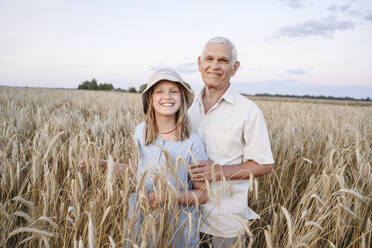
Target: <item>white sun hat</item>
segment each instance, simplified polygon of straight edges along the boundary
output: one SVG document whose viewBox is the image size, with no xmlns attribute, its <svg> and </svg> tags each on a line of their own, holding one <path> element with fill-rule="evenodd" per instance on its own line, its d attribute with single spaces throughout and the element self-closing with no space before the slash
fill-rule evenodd
<svg viewBox="0 0 372 248">
<path fill-rule="evenodd" d="M 144 113 L 146 114 L 148 109 L 147 103 L 147 99 L 149 96 L 148 91 L 149 93 L 149 89 L 153 87 L 154 85 L 160 81 L 165 80 L 173 82 L 178 83 L 185 89 L 186 95 L 187 107 L 189 108 L 191 105 L 193 101 L 194 97 L 194 93 L 188 88 L 183 80 L 180 75 L 176 72 L 172 70 L 168 69 L 163 69 L 153 73 L 150 77 L 145 89 L 141 94 Z"/>
</svg>

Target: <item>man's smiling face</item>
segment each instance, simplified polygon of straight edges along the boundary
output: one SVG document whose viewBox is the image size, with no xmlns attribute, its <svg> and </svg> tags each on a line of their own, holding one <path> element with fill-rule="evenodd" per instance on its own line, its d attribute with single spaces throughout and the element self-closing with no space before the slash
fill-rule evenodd
<svg viewBox="0 0 372 248">
<path fill-rule="evenodd" d="M 207 88 L 224 89 L 229 85 L 230 79 L 235 73 L 239 66 L 239 62 L 235 62 L 234 66 L 232 63 L 231 48 L 227 44 L 213 43 L 209 43 L 206 47 L 204 52 L 201 57 L 198 58 L 198 66 L 202 76 L 204 83 Z"/>
</svg>

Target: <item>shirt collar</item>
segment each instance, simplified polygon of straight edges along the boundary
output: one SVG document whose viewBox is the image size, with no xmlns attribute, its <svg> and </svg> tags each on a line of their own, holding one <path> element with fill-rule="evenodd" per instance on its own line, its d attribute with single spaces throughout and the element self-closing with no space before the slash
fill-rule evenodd
<svg viewBox="0 0 372 248">
<path fill-rule="evenodd" d="M 234 92 L 231 88 L 231 83 L 229 86 L 218 102 L 220 102 L 222 99 L 231 104 L 234 104 L 235 102 L 234 96 Z M 197 97 L 199 102 L 201 103 L 202 102 L 202 98 L 205 90 L 205 88 L 203 88 L 200 93 L 199 93 Z"/>
<path fill-rule="evenodd" d="M 215 106 L 217 105 L 223 100 L 231 104 L 233 104 L 235 103 L 234 92 L 231 88 L 231 83 L 225 92 L 221 97 L 218 102 L 217 102 Z M 204 114 L 204 108 L 202 100 L 205 89 L 203 86 L 203 89 L 196 95 L 195 102 L 197 102 L 202 113 L 203 112 Z M 212 110 L 214 108 L 213 106 Z"/>
<path fill-rule="evenodd" d="M 233 90 L 231 88 L 231 83 L 228 88 L 222 96 L 221 99 L 224 99 L 225 101 L 231 103 L 229 104 L 233 104 L 235 103 L 234 98 Z"/>
</svg>

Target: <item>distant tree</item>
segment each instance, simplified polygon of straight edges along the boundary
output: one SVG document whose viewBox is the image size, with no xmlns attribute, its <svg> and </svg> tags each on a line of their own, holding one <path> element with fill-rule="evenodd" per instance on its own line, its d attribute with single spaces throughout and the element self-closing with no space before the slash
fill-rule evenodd
<svg viewBox="0 0 372 248">
<path fill-rule="evenodd" d="M 183 83 L 192 91 L 192 89 L 189 83 L 188 83 L 184 81 Z"/>
<path fill-rule="evenodd" d="M 83 83 L 79 85 L 78 88 L 79 89 L 88 89 L 88 86 L 90 82 L 88 81 L 83 81 L 85 82 L 81 82 Z"/>
<path fill-rule="evenodd" d="M 117 91 L 126 92 L 128 90 L 124 89 L 121 89 L 120 87 L 113 90 Z"/>
<path fill-rule="evenodd" d="M 147 85 L 148 84 L 143 84 L 141 85 L 140 86 L 138 92 L 141 93 L 146 89 Z"/>
<path fill-rule="evenodd" d="M 129 87 L 128 90 L 128 92 L 133 93 L 137 93 L 137 91 L 135 87 Z"/>
<path fill-rule="evenodd" d="M 97 90 L 98 87 L 97 82 L 94 78 L 90 81 L 86 80 L 87 81 L 81 82 L 83 83 L 79 85 L 78 88 L 79 89 L 95 90 Z"/>
<path fill-rule="evenodd" d="M 98 87 L 97 82 L 94 78 L 91 80 L 90 87 L 90 89 L 93 90 L 97 90 Z"/>
<path fill-rule="evenodd" d="M 97 88 L 97 90 L 113 90 L 114 88 L 112 84 L 109 84 L 105 83 L 103 84 L 99 84 Z"/>
<path fill-rule="evenodd" d="M 295 95 L 291 95 L 285 94 L 287 95 L 277 94 L 259 93 L 254 95 L 254 96 L 269 97 L 275 97 L 294 98 L 300 98 L 317 99 L 321 99 L 336 100 L 340 100 L 357 101 L 361 101 L 365 99 L 356 99 L 352 97 L 336 97 L 328 95 L 329 96 L 321 95 L 316 96 L 308 95 L 301 95 L 303 96 Z M 368 99 L 366 98 L 367 102 L 369 98 Z"/>
</svg>

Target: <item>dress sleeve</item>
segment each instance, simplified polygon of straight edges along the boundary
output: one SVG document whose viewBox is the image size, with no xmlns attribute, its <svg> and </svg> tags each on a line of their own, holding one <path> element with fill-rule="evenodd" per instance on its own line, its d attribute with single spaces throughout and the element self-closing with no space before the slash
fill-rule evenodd
<svg viewBox="0 0 372 248">
<path fill-rule="evenodd" d="M 145 124 L 143 121 L 142 123 L 138 124 L 135 129 L 134 133 L 132 137 L 135 148 L 136 148 L 137 154 L 138 163 L 141 163 L 142 159 L 142 150 L 141 145 L 143 144 L 144 136 L 144 130 Z"/>
<path fill-rule="evenodd" d="M 189 152 L 191 152 L 190 156 L 187 157 L 189 157 L 189 161 L 188 162 L 190 163 L 198 161 L 208 160 L 205 149 L 205 146 L 200 137 L 195 133 L 191 133 L 191 142 L 192 140 L 191 146 Z M 193 183 L 191 180 L 190 175 L 188 175 L 188 182 L 189 190 L 193 189 L 194 188 Z"/>
<path fill-rule="evenodd" d="M 145 123 L 143 122 L 142 122 L 136 126 L 134 133 L 132 137 L 134 142 L 135 143 L 139 142 L 143 140 L 143 134 L 144 136 L 143 130 L 144 132 L 144 127 Z"/>
<path fill-rule="evenodd" d="M 261 110 L 257 107 L 255 113 L 248 118 L 244 123 L 243 131 L 244 147 L 243 162 L 248 160 L 252 160 L 260 164 L 273 164 L 274 162 L 272 153 L 270 143 L 268 132 L 265 122 L 264 117 Z"/>
</svg>

